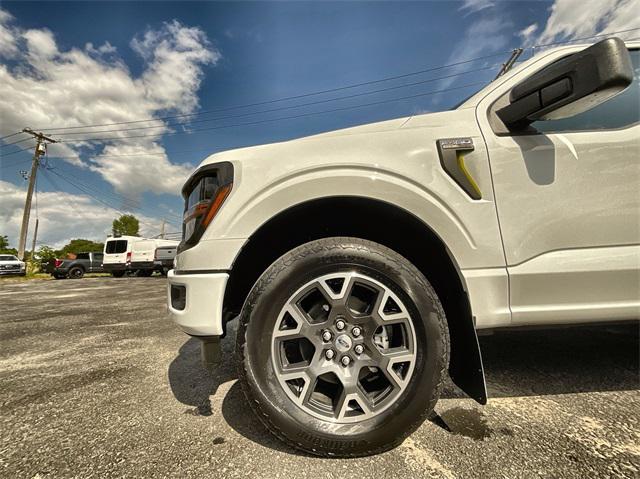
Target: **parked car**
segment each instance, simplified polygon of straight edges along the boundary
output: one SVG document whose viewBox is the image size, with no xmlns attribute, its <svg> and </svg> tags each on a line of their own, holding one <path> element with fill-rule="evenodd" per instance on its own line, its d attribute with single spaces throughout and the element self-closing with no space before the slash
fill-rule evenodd
<svg viewBox="0 0 640 479">
<path fill-rule="evenodd" d="M 0 275 L 13 275 L 26 276 L 26 263 L 20 260 L 14 255 L 4 254 L 0 254 Z"/>
<path fill-rule="evenodd" d="M 103 254 L 103 268 L 105 272 L 110 273 L 115 277 L 122 277 L 126 272 L 131 270 L 130 266 L 131 260 L 131 254 L 133 243 L 142 239 L 136 236 L 122 236 L 111 236 L 106 239 Z"/>
<path fill-rule="evenodd" d="M 132 244 L 130 262 L 128 268 L 133 271 L 139 276 L 147 277 L 152 275 L 154 271 L 163 272 L 163 265 L 156 260 L 156 252 L 158 247 L 168 247 L 173 249 L 175 254 L 175 250 L 179 242 L 174 240 L 154 239 L 140 239 Z"/>
<path fill-rule="evenodd" d="M 398 444 L 427 418 L 438 399 L 447 371 L 456 385 L 482 405 L 488 400 L 477 330 L 521 326 L 545 326 L 608 321 L 637 320 L 640 309 L 640 173 L 638 151 L 640 144 L 640 43 L 608 39 L 589 47 L 572 45 L 545 50 L 501 76 L 451 111 L 424 114 L 346 129 L 282 143 L 220 153 L 208 157 L 184 184 L 185 209 L 182 240 L 173 270 L 169 272 L 168 305 L 171 316 L 183 331 L 202 340 L 204 362 L 212 364 L 220 360 L 219 338 L 225 334 L 227 321 L 239 315 L 236 362 L 247 402 L 270 431 L 290 445 L 312 454 L 350 457 L 381 452 Z"/>
<path fill-rule="evenodd" d="M 160 246 L 156 248 L 155 255 L 155 263 L 162 275 L 166 275 L 173 267 L 174 260 L 177 253 L 177 244 L 172 246 Z"/>
<path fill-rule="evenodd" d="M 75 254 L 75 258 L 60 259 L 56 259 L 49 263 L 47 270 L 55 279 L 66 279 L 64 278 L 78 279 L 82 278 L 86 273 L 98 273 L 105 272 L 102 265 L 103 259 L 103 252 L 83 252 Z"/>
</svg>

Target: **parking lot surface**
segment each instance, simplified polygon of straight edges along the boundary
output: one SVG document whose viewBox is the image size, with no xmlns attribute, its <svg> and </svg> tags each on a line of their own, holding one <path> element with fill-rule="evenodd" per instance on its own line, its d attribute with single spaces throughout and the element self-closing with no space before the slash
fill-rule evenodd
<svg viewBox="0 0 640 479">
<path fill-rule="evenodd" d="M 0 283 L 0 430 L 0 477 L 104 477 L 125 476 L 335 478 L 421 478 L 638 477 L 640 469 L 640 423 L 639 345 L 637 325 L 578 328 L 548 331 L 506 332 L 481 337 L 490 401 L 482 408 L 449 384 L 437 406 L 435 416 L 395 450 L 374 457 L 342 460 L 311 457 L 285 447 L 269 434 L 249 410 L 236 379 L 232 353 L 236 326 L 232 322 L 229 336 L 223 341 L 224 363 L 212 374 L 200 368 L 198 342 L 182 334 L 166 317 L 164 277 L 143 278 L 89 278 L 77 280 Z"/>
</svg>

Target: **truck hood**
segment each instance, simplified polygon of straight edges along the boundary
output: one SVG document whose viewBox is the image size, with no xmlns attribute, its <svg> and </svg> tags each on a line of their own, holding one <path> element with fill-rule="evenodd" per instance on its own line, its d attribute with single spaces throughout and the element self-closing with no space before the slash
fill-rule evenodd
<svg viewBox="0 0 640 479">
<path fill-rule="evenodd" d="M 253 158 L 264 158 L 265 155 L 278 154 L 282 153 L 291 148 L 296 148 L 304 143 L 308 143 L 310 148 L 316 148 L 319 142 L 324 143 L 331 143 L 331 139 L 349 136 L 365 135 L 378 133 L 400 129 L 415 117 L 405 117 L 390 120 L 366 124 L 356 126 L 322 133 L 281 142 L 265 144 L 229 150 L 213 154 L 206 158 L 201 162 L 200 166 L 207 164 L 223 161 L 239 161 L 244 162 L 249 161 Z M 424 116 L 436 116 L 440 113 L 432 113 Z"/>
</svg>

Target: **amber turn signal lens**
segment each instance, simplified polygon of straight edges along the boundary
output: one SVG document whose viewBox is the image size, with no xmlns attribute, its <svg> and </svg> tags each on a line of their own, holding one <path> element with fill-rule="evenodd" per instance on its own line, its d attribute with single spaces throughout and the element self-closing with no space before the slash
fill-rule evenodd
<svg viewBox="0 0 640 479">
<path fill-rule="evenodd" d="M 222 205 L 225 200 L 230 192 L 233 184 L 229 183 L 219 188 L 213 201 L 206 215 L 202 221 L 202 225 L 206 228 L 213 219 Z"/>
</svg>

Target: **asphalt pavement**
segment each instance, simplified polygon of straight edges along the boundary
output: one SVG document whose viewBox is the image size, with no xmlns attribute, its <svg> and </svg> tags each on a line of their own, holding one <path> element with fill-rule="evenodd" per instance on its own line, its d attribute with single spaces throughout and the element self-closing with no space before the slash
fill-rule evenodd
<svg viewBox="0 0 640 479">
<path fill-rule="evenodd" d="M 0 282 L 0 476 L 31 478 L 60 477 L 143 477 L 366 478 L 548 478 L 640 477 L 640 408 L 639 331 L 637 325 L 571 328 L 563 330 L 502 332 L 480 338 L 490 397 L 488 406 L 480 406 L 449 384 L 436 408 L 436 415 L 396 449 L 378 456 L 356 459 L 323 459 L 302 454 L 276 441 L 251 413 L 237 383 L 233 358 L 235 323 L 231 323 L 229 336 L 223 341 L 224 361 L 214 373 L 200 367 L 198 342 L 185 336 L 168 320 L 165 303 L 166 279 L 159 277 L 143 278 L 86 278 L 81 280 Z"/>
</svg>

